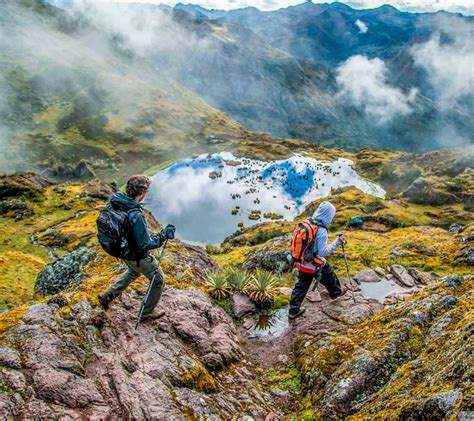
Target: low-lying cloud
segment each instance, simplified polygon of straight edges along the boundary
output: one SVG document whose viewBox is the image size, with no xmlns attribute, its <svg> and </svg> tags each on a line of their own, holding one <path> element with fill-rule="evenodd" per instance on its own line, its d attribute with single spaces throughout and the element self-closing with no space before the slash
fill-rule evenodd
<svg viewBox="0 0 474 421">
<path fill-rule="evenodd" d="M 368 27 L 364 22 L 359 19 L 357 19 L 355 23 L 355 25 L 359 28 L 359 32 L 363 34 L 367 33 L 368 29 Z"/>
<path fill-rule="evenodd" d="M 400 89 L 389 84 L 389 71 L 384 61 L 378 58 L 370 59 L 361 55 L 357 55 L 351 57 L 338 67 L 336 79 L 339 87 L 339 97 L 348 101 L 354 105 L 366 111 L 366 113 L 375 118 L 378 124 L 383 124 L 388 122 L 397 116 L 410 114 L 413 110 L 412 105 L 415 102 L 418 90 L 413 87 L 409 92 L 405 93 Z"/>
<path fill-rule="evenodd" d="M 443 29 L 438 31 L 435 36 L 425 43 L 419 44 L 410 49 L 416 66 L 423 68 L 427 73 L 428 81 L 433 88 L 437 103 L 442 110 L 450 110 L 454 108 L 458 111 L 469 114 L 473 112 L 474 84 L 474 27 L 459 20 L 456 25 L 440 22 L 439 27 Z"/>
</svg>

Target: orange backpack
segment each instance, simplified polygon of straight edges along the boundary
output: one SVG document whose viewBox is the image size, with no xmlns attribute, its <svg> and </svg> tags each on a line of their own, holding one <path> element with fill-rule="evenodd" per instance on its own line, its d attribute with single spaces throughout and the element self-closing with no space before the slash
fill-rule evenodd
<svg viewBox="0 0 474 421">
<path fill-rule="evenodd" d="M 294 230 L 292 235 L 291 250 L 291 255 L 295 262 L 313 261 L 312 253 L 310 259 L 305 259 L 307 252 L 312 248 L 314 240 L 318 231 L 319 226 L 315 224 L 309 219 L 307 219 L 297 225 Z"/>
</svg>

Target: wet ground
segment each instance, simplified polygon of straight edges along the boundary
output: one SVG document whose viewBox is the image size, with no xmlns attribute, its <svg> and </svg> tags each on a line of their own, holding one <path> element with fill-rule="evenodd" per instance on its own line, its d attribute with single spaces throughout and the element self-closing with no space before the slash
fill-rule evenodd
<svg viewBox="0 0 474 421">
<path fill-rule="evenodd" d="M 288 308 L 286 307 L 272 312 L 260 314 L 258 318 L 255 322 L 252 328 L 247 331 L 247 336 L 250 338 L 260 338 L 262 339 L 266 337 L 271 338 L 277 338 L 283 335 L 289 327 L 288 314 Z"/>
<path fill-rule="evenodd" d="M 340 159 L 330 163 L 299 155 L 280 161 L 267 162 L 235 157 L 232 153 L 224 152 L 210 155 L 206 154 L 177 162 L 154 176 L 151 190 L 146 199 L 146 205 L 162 224 L 172 223 L 177 226 L 177 236 L 183 240 L 207 244 L 218 244 L 238 229 L 238 224 L 249 226 L 268 220 L 277 215 L 290 221 L 301 212 L 307 204 L 321 197 L 329 196 L 332 188 L 355 186 L 367 193 L 381 197 L 386 193 L 379 186 L 362 178 L 352 169 L 350 160 Z"/>
<path fill-rule="evenodd" d="M 263 312 L 258 315 L 252 327 L 246 331 L 246 336 L 251 339 L 270 340 L 278 338 L 286 334 L 290 329 L 290 324 L 288 318 L 288 306 L 274 311 Z M 394 282 L 387 279 L 383 279 L 379 282 L 367 283 L 361 283 L 360 288 L 360 293 L 366 298 L 372 298 L 382 303 L 387 296 L 393 293 L 398 292 L 408 291 L 409 289 L 403 287 Z M 305 299 L 305 307 L 310 303 Z M 351 292 L 347 292 L 348 296 Z"/>
<path fill-rule="evenodd" d="M 394 282 L 384 278 L 378 282 L 364 283 L 363 281 L 360 285 L 360 288 L 363 295 L 368 298 L 372 298 L 376 299 L 380 302 L 383 302 L 386 297 L 392 293 L 397 292 L 401 292 L 408 290 Z"/>
</svg>

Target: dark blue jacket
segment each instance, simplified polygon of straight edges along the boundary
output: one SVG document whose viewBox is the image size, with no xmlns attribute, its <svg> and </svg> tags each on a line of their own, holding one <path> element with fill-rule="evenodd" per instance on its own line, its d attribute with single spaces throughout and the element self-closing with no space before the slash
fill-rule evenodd
<svg viewBox="0 0 474 421">
<path fill-rule="evenodd" d="M 122 192 L 118 192 L 110 199 L 110 205 L 117 209 L 128 212 L 129 217 L 128 222 L 128 232 L 129 234 L 128 239 L 130 247 L 130 253 L 123 257 L 127 260 L 136 261 L 146 258 L 149 254 L 149 251 L 160 247 L 165 240 L 165 235 L 161 232 L 152 236 L 148 227 L 142 207 L 140 204 Z"/>
</svg>

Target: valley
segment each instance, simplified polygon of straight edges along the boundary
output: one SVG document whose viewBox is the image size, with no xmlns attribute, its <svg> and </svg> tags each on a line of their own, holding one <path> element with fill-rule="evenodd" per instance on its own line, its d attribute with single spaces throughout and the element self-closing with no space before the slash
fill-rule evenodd
<svg viewBox="0 0 474 421">
<path fill-rule="evenodd" d="M 254 7 L 231 10 L 207 9 L 197 5 L 26 0 L 0 1 L 0 418 L 5 419 L 92 419 L 329 420 L 394 419 L 470 420 L 474 415 L 473 389 L 474 137 L 471 75 L 473 16 L 450 13 L 407 13 L 388 5 L 372 9 L 356 9 L 342 3 L 316 4 L 309 2 L 272 11 L 261 11 Z M 133 174 L 146 174 L 153 182 L 142 203 L 148 228 L 155 234 L 168 224 L 176 224 L 176 238 L 168 241 L 160 263 L 167 281 L 158 308 L 165 315 L 135 323 L 149 281 L 140 276 L 107 308 L 97 297 L 127 269 L 124 262 L 106 253 L 98 243 L 96 220 L 101 210 Z M 327 258 L 340 280 L 342 295 L 333 299 L 320 281 L 312 283 L 304 301 L 305 314 L 289 320 L 289 304 L 297 273 L 289 262 L 292 233 L 297 224 L 311 217 L 322 201 L 331 201 L 337 212 L 328 230 L 329 243 L 343 230 L 348 241 Z"/>
</svg>

